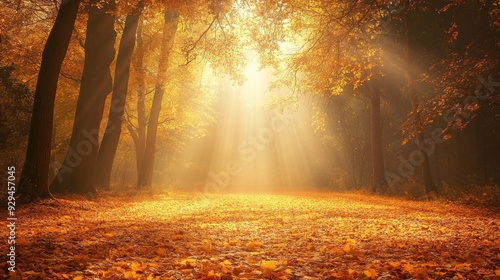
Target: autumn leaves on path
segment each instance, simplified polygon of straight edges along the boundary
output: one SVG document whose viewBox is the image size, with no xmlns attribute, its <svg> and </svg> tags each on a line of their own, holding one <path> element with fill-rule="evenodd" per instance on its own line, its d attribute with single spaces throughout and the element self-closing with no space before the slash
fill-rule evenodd
<svg viewBox="0 0 500 280">
<path fill-rule="evenodd" d="M 11 279 L 363 279 L 498 279 L 500 275 L 500 214 L 444 204 L 438 201 L 420 202 L 355 194 L 322 193 L 283 195 L 251 195 L 233 194 L 207 195 L 191 193 L 170 193 L 166 194 L 109 197 L 105 196 L 91 202 L 78 198 L 59 199 L 60 203 L 45 201 L 26 206 L 18 211 L 18 261 L 17 272 Z M 2 255 L 6 255 L 7 246 L 2 246 Z"/>
</svg>

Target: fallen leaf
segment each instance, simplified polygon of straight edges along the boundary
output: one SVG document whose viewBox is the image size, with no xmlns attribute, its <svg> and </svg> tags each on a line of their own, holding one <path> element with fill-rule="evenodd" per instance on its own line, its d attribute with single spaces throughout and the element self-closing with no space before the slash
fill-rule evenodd
<svg viewBox="0 0 500 280">
<path fill-rule="evenodd" d="M 369 269 L 368 269 L 363 272 L 365 276 L 371 278 L 371 279 L 375 279 L 378 275 L 378 273 L 375 269 L 371 268 Z"/>
<path fill-rule="evenodd" d="M 260 267 L 265 271 L 274 271 L 276 268 L 276 262 L 272 260 L 268 261 L 266 260 L 262 260 L 261 263 Z"/>
</svg>

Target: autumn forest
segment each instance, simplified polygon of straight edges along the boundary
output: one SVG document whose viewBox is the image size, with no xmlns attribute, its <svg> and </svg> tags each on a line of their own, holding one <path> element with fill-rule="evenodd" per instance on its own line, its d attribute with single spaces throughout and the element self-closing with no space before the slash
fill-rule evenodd
<svg viewBox="0 0 500 280">
<path fill-rule="evenodd" d="M 449 1 L 413 0 L 82 0 L 2 1 L 0 8 L 0 98 L 1 200 L 2 279 L 205 279 L 209 280 L 254 279 L 500 279 L 500 2 L 491 0 Z"/>
</svg>

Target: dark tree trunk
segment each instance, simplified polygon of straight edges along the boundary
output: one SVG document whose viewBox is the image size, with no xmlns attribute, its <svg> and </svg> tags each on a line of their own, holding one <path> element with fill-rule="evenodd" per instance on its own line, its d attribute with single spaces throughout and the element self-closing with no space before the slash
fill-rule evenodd
<svg viewBox="0 0 500 280">
<path fill-rule="evenodd" d="M 131 60 L 135 44 L 135 40 L 140 12 L 138 9 L 133 15 L 128 15 L 126 19 L 119 47 L 115 71 L 115 80 L 108 119 L 106 129 L 99 150 L 97 164 L 97 171 L 96 171 L 98 186 L 104 189 L 110 189 L 110 180 L 112 167 L 116 152 L 122 128 L 122 121 L 124 114 L 124 110 L 128 88 L 128 84 L 130 73 L 130 68 Z"/>
<path fill-rule="evenodd" d="M 85 59 L 81 85 L 77 105 L 74 124 L 69 146 L 64 162 L 52 184 L 52 186 L 58 189 L 68 190 L 74 193 L 89 193 L 96 194 L 96 163 L 97 159 L 100 123 L 102 118 L 106 96 L 112 91 L 112 78 L 110 72 L 110 67 L 115 55 L 114 45 L 116 34 L 114 27 L 114 19 L 115 2 L 111 0 L 104 2 L 96 0 L 92 0 L 88 18 L 85 46 Z M 102 7 L 96 7 L 98 2 Z"/>
<path fill-rule="evenodd" d="M 140 172 L 138 178 L 137 188 L 143 188 L 150 187 L 152 184 L 154 161 L 158 123 L 164 91 L 164 85 L 166 81 L 166 74 L 169 61 L 169 57 L 175 34 L 177 29 L 178 15 L 176 11 L 167 11 L 165 14 L 165 22 L 163 30 L 162 45 L 158 69 L 157 80 L 155 86 L 155 90 L 147 128 L 146 142 Z"/>
<path fill-rule="evenodd" d="M 58 80 L 62 64 L 68 48 L 72 33 L 80 2 L 79 0 L 62 1 L 55 22 L 50 33 L 43 51 L 41 65 L 39 72 L 35 94 L 27 151 L 23 169 L 20 177 L 19 188 L 19 194 L 22 200 L 27 202 L 32 201 L 37 198 L 46 198 L 51 197 L 48 186 L 48 177 L 50 161 L 54 104 Z"/>
<path fill-rule="evenodd" d="M 137 36 L 137 58 L 135 66 L 135 69 L 137 73 L 138 94 L 137 101 L 137 117 L 138 121 L 137 126 L 137 136 L 134 141 L 136 148 L 136 164 L 137 176 L 139 177 L 141 167 L 145 144 L 146 134 L 146 126 L 147 124 L 145 112 L 145 98 L 146 90 L 145 73 L 143 65 L 144 57 L 144 50 L 142 36 L 142 22 L 138 25 Z M 132 131 L 132 129 L 130 126 L 128 130 Z M 135 136 L 135 131 L 134 134 L 130 133 Z"/>
<path fill-rule="evenodd" d="M 161 86 L 155 84 L 155 92 L 149 118 L 147 129 L 146 141 L 144 151 L 142 156 L 140 173 L 138 179 L 138 188 L 143 188 L 150 187 L 152 183 L 153 172 L 154 162 L 154 157 L 156 146 L 157 128 L 158 124 L 159 114 L 161 110 L 161 103 L 163 95 L 163 90 Z"/>
<path fill-rule="evenodd" d="M 407 88 L 411 103 L 413 115 L 416 125 L 416 138 L 419 143 L 424 143 L 424 138 L 425 140 L 419 109 L 418 99 L 413 86 L 414 75 L 412 59 L 414 35 L 414 31 L 411 25 L 411 13 L 410 0 L 405 1 L 406 8 L 405 23 L 406 35 L 405 58 L 405 64 L 407 83 Z M 421 149 L 422 157 L 423 155 L 422 172 L 424 183 L 426 193 L 432 192 L 437 190 L 432 178 L 428 156 L 425 150 Z"/>
<path fill-rule="evenodd" d="M 370 97 L 371 119 L 371 148 L 372 170 L 373 181 L 372 190 L 373 193 L 380 192 L 386 192 L 388 189 L 388 185 L 385 176 L 385 168 L 384 164 L 382 140 L 381 123 L 380 96 L 380 92 L 376 77 L 373 77 L 369 84 Z"/>
</svg>

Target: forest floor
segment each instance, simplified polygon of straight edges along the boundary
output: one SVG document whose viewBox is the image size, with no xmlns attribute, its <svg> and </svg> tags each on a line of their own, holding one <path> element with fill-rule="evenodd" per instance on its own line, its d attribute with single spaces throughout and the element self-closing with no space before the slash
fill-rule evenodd
<svg viewBox="0 0 500 280">
<path fill-rule="evenodd" d="M 93 200 L 76 197 L 66 197 L 55 201 L 42 201 L 21 207 L 16 211 L 16 274 L 6 275 L 7 264 L 4 260 L 0 278 L 25 279 L 291 279 L 500 279 L 500 214 L 484 210 L 434 201 L 422 202 L 360 194 L 324 193 L 276 194 L 227 194 L 209 195 L 172 192 L 168 193 L 106 196 Z M 7 244 L 8 226 L 7 217 L 2 214 L 2 236 L 5 243 L 0 252 L 5 257 L 9 249 Z"/>
</svg>

